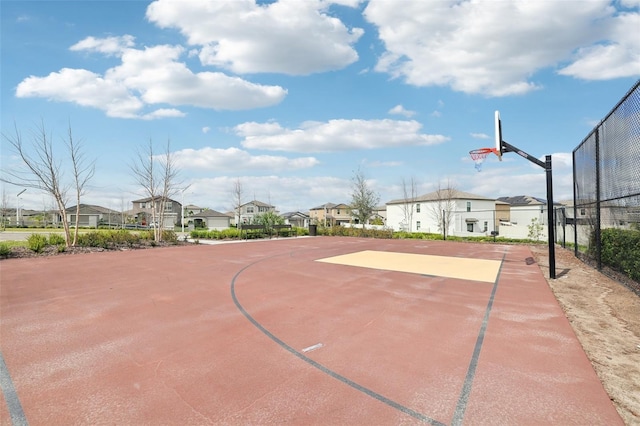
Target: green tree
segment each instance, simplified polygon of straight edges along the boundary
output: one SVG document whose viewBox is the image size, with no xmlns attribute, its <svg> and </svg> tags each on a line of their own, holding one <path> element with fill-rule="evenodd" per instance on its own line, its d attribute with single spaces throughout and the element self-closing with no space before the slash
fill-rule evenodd
<svg viewBox="0 0 640 426">
<path fill-rule="evenodd" d="M 544 228 L 542 224 L 538 222 L 537 218 L 533 218 L 532 217 L 531 222 L 528 226 L 528 238 L 534 240 L 538 240 L 542 237 L 542 233 Z"/>
<path fill-rule="evenodd" d="M 374 190 L 370 188 L 369 183 L 366 179 L 364 174 L 360 168 L 355 173 L 352 179 L 352 187 L 351 210 L 352 214 L 364 228 L 364 226 L 371 217 L 380 198 L 378 194 Z"/>
<path fill-rule="evenodd" d="M 284 224 L 284 218 L 272 211 L 268 211 L 261 214 L 254 215 L 253 222 L 256 224 L 265 226 L 267 232 L 271 232 L 273 225 L 280 225 Z"/>
</svg>

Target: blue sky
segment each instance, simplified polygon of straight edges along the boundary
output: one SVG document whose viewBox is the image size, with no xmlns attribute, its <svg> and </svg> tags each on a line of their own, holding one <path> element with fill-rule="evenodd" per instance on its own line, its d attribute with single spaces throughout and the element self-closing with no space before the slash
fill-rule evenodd
<svg viewBox="0 0 640 426">
<path fill-rule="evenodd" d="M 553 154 L 555 200 L 572 198 L 571 152 L 640 77 L 640 0 L 598 1 L 432 1 L 282 0 L 275 2 L 235 1 L 1 1 L 1 50 L 2 133 L 10 133 L 15 123 L 25 136 L 41 121 L 57 141 L 63 138 L 70 122 L 75 139 L 82 139 L 87 157 L 96 160 L 96 174 L 83 201 L 119 210 L 143 194 L 129 170 L 135 153 L 151 140 L 159 153 L 169 140 L 186 188 L 177 200 L 226 212 L 232 208 L 233 183 L 240 178 L 246 201 L 256 199 L 273 204 L 282 212 L 308 209 L 327 202 L 349 203 L 353 173 L 360 168 L 383 202 L 402 197 L 402 181 L 416 180 L 421 195 L 449 182 L 457 189 L 494 198 L 519 195 L 545 196 L 545 171 L 512 153 L 499 162 L 491 155 L 478 173 L 467 153 L 472 149 L 493 145 L 495 109 L 501 112 L 504 140 L 539 158 Z M 30 189 L 21 196 L 23 207 L 36 209 L 53 204 L 49 198 Z M 14 156 L 3 137 L 1 157 L 3 171 L 18 167 Z M 2 184 L 10 206 L 21 188 Z M 57 152 L 62 161 L 65 155 L 62 145 Z"/>
</svg>

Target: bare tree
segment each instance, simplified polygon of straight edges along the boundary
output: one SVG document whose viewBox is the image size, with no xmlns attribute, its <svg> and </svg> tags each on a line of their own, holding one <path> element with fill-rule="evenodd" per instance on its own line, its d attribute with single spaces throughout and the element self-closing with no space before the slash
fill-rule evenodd
<svg viewBox="0 0 640 426">
<path fill-rule="evenodd" d="M 411 177 L 409 183 L 402 177 L 403 201 L 402 208 L 403 218 L 403 222 L 402 226 L 403 230 L 412 231 L 413 215 L 414 209 L 414 205 L 417 198 L 417 183 L 414 177 Z"/>
<path fill-rule="evenodd" d="M 170 149 L 170 141 L 167 141 L 166 150 L 163 156 L 158 159 L 154 156 L 153 144 L 150 139 L 148 145 L 144 150 L 138 150 L 136 161 L 130 166 L 135 182 L 143 188 L 143 192 L 148 196 L 151 206 L 151 212 L 154 235 L 154 240 L 158 242 L 162 240 L 162 234 L 165 216 L 166 204 L 179 190 L 180 183 L 177 179 L 179 174 L 179 170 L 176 165 L 174 156 Z M 156 167 L 156 162 L 160 162 L 160 168 Z"/>
<path fill-rule="evenodd" d="M 436 196 L 435 199 L 435 203 L 432 203 L 431 210 L 432 217 L 435 219 L 438 224 L 438 229 L 442 234 L 445 239 L 446 239 L 455 210 L 456 205 L 455 200 L 458 191 L 449 180 L 447 181 L 447 185 L 444 189 L 440 181 L 438 184 L 438 188 L 435 192 Z"/>
<path fill-rule="evenodd" d="M 373 214 L 375 208 L 380 198 L 370 187 L 361 169 L 358 169 L 354 174 L 352 181 L 352 196 L 350 208 L 353 215 L 357 218 L 359 223 L 361 223 L 363 228 L 369 219 Z"/>
<path fill-rule="evenodd" d="M 95 160 L 87 161 L 83 151 L 80 141 L 74 141 L 72 134 L 71 126 L 69 124 L 68 131 L 68 138 L 66 142 L 69 153 L 71 158 L 75 190 L 76 202 L 75 226 L 72 244 L 74 247 L 77 243 L 79 227 L 80 209 L 80 204 L 81 196 L 85 194 L 85 188 L 88 182 L 93 178 L 95 171 Z"/>
<path fill-rule="evenodd" d="M 2 217 L 2 221 L 0 225 L 0 229 L 4 230 L 6 228 L 7 222 L 7 218 L 9 210 L 8 207 L 8 197 L 5 189 L 3 185 L 2 190 L 2 192 L 0 204 L 1 215 Z"/>
<path fill-rule="evenodd" d="M 152 223 L 156 224 L 156 212 L 155 203 L 157 196 L 157 180 L 154 166 L 155 164 L 153 153 L 153 144 L 150 138 L 148 145 L 147 145 L 144 150 L 140 149 L 136 150 L 136 157 L 135 162 L 130 165 L 130 168 L 136 183 L 142 187 L 144 193 L 150 201 L 152 207 L 151 211 L 152 219 Z M 156 236 L 154 232 L 154 239 L 158 241 Z"/>
<path fill-rule="evenodd" d="M 243 204 L 244 194 L 244 189 L 240 178 L 237 178 L 234 182 L 232 189 L 232 200 L 233 204 L 232 209 L 235 215 L 236 228 L 241 229 L 241 208 Z"/>
<path fill-rule="evenodd" d="M 23 168 L 3 171 L 5 176 L 1 180 L 10 184 L 27 188 L 32 188 L 50 194 L 55 202 L 64 227 L 65 242 L 68 247 L 73 244 L 70 233 L 70 229 L 66 214 L 67 195 L 72 185 L 64 181 L 63 171 L 60 160 L 55 157 L 52 137 L 48 135 L 43 122 L 31 131 L 31 144 L 25 144 L 20 131 L 14 123 L 14 134 L 2 134 L 3 138 L 9 143 L 22 162 Z M 76 162 L 81 151 L 81 145 L 67 141 L 67 147 L 72 150 L 71 157 L 73 171 L 78 171 L 79 180 L 74 183 L 82 182 L 82 187 L 78 191 L 82 194 L 84 186 L 93 174 L 87 175 L 87 169 Z M 69 138 L 72 133 L 69 129 Z"/>
</svg>

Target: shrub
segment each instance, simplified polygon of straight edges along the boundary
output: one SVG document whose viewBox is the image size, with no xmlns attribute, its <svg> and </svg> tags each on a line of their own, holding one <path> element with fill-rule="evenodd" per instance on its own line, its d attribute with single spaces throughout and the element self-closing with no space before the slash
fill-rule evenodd
<svg viewBox="0 0 640 426">
<path fill-rule="evenodd" d="M 46 247 L 47 243 L 47 236 L 40 234 L 31 234 L 27 240 L 27 247 L 34 252 L 39 253 Z"/>
<path fill-rule="evenodd" d="M 105 238 L 104 234 L 100 232 L 95 231 L 90 233 L 79 234 L 78 237 L 77 243 L 79 246 L 90 247 L 101 247 L 108 248 L 108 238 Z"/>
<path fill-rule="evenodd" d="M 60 234 L 56 233 L 50 233 L 48 239 L 48 244 L 51 245 L 57 245 L 66 244 L 66 242 L 64 236 Z"/>
<path fill-rule="evenodd" d="M 0 256 L 2 257 L 6 257 L 11 253 L 11 249 L 9 245 L 5 243 L 0 243 Z"/>
<path fill-rule="evenodd" d="M 239 239 L 242 231 L 235 228 L 228 228 L 221 231 L 217 230 L 194 230 L 190 232 L 190 237 L 194 239 Z"/>
<path fill-rule="evenodd" d="M 172 230 L 163 230 L 162 233 L 162 240 L 166 242 L 173 243 L 177 243 L 178 239 L 178 236 L 176 232 Z"/>
<path fill-rule="evenodd" d="M 609 228 L 601 230 L 601 258 L 603 263 L 625 274 L 634 280 L 640 282 L 640 231 Z"/>
</svg>

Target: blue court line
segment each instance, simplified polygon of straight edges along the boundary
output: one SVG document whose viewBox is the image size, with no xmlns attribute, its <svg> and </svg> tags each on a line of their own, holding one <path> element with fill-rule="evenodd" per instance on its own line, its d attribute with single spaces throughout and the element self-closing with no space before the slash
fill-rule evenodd
<svg viewBox="0 0 640 426">
<path fill-rule="evenodd" d="M 483 320 L 474 349 L 472 357 L 465 379 L 463 386 L 454 414 L 451 425 L 455 426 L 462 425 L 464 415 L 470 395 L 474 378 L 488 323 L 500 275 L 506 256 L 506 250 L 505 250 L 490 296 L 485 312 Z"/>
<path fill-rule="evenodd" d="M 11 378 L 8 371 L 4 358 L 0 351 L 0 386 L 5 400 L 12 424 L 16 426 L 27 426 L 28 423 L 21 404 Z"/>
<path fill-rule="evenodd" d="M 296 350 L 274 335 L 263 326 L 248 313 L 240 303 L 237 298 L 235 291 L 235 286 L 236 280 L 240 274 L 250 267 L 258 263 L 269 259 L 276 256 L 272 256 L 267 258 L 256 261 L 244 267 L 236 273 L 231 282 L 231 295 L 235 305 L 246 318 L 257 328 L 270 339 L 287 351 L 294 355 L 298 358 L 328 375 L 353 388 L 375 399 L 412 417 L 429 424 L 436 426 L 445 426 L 445 424 L 438 421 L 398 403 L 359 384 L 331 370 Z"/>
</svg>

